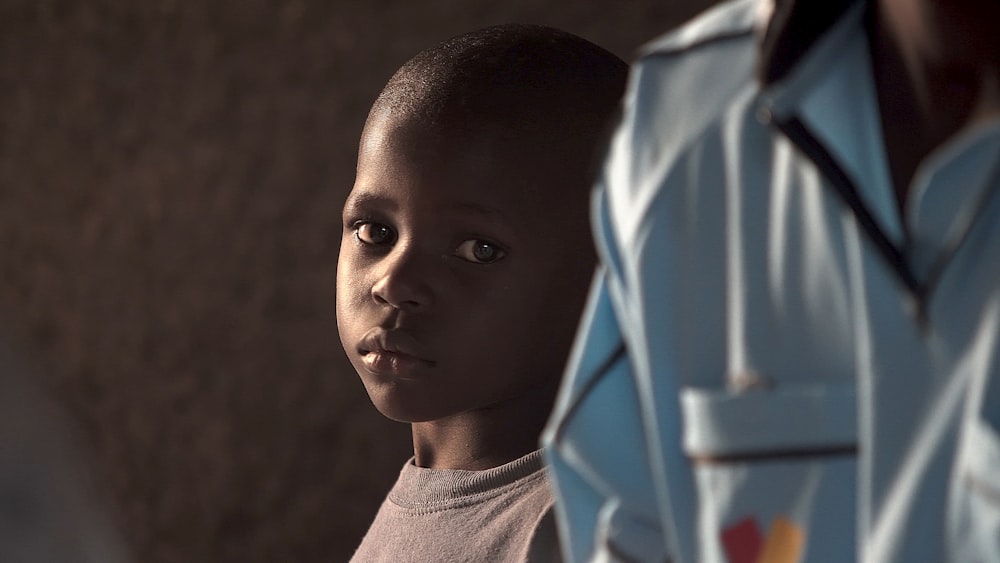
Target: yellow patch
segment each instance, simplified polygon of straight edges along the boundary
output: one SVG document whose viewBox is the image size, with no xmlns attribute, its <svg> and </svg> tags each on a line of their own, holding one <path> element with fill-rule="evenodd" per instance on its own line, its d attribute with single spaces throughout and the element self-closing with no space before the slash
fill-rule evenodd
<svg viewBox="0 0 1000 563">
<path fill-rule="evenodd" d="M 805 541 L 804 530 L 788 519 L 780 516 L 773 521 L 763 549 L 757 559 L 757 563 L 797 563 L 800 559 Z"/>
</svg>

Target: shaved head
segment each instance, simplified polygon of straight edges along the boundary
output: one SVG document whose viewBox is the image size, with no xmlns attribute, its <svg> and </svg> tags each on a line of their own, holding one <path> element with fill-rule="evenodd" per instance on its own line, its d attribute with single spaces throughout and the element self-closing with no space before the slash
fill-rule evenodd
<svg viewBox="0 0 1000 563">
<path fill-rule="evenodd" d="M 388 82 L 374 103 L 368 118 L 366 130 L 375 122 L 414 126 L 424 131 L 433 131 L 452 141 L 469 141 L 486 138 L 512 150 L 550 157 L 555 165 L 590 168 L 590 162 L 610 119 L 615 113 L 624 89 L 627 66 L 620 58 L 592 43 L 572 34 L 544 26 L 516 24 L 505 24 L 486 28 L 455 37 L 420 53 L 403 65 Z"/>
</svg>

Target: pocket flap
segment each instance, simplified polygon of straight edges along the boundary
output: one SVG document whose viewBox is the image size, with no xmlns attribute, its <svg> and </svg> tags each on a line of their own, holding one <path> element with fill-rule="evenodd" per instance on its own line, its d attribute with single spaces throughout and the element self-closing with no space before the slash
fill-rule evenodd
<svg viewBox="0 0 1000 563">
<path fill-rule="evenodd" d="M 688 388 L 681 391 L 681 405 L 684 422 L 684 447 L 691 457 L 705 461 L 727 461 L 734 457 L 743 459 L 760 458 L 856 454 L 857 437 L 856 392 L 853 384 L 823 384 L 819 385 L 802 385 L 742 391 L 714 390 L 699 388 Z"/>
</svg>

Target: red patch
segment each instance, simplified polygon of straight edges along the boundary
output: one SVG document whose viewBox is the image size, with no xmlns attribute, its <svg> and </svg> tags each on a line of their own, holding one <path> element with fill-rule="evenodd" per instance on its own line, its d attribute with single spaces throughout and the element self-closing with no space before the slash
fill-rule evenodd
<svg viewBox="0 0 1000 563">
<path fill-rule="evenodd" d="M 763 539 L 755 519 L 750 516 L 723 530 L 721 540 L 730 563 L 756 563 L 763 547 Z"/>
</svg>

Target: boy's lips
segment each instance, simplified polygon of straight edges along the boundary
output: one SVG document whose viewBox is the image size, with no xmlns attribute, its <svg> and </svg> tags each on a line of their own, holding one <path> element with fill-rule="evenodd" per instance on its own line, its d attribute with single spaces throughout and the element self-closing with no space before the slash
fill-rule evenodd
<svg viewBox="0 0 1000 563">
<path fill-rule="evenodd" d="M 397 373 L 409 368 L 432 367 L 437 363 L 427 358 L 429 354 L 423 346 L 414 338 L 408 334 L 399 330 L 388 330 L 377 328 L 370 331 L 363 336 L 357 349 L 367 367 L 373 372 Z"/>
</svg>

